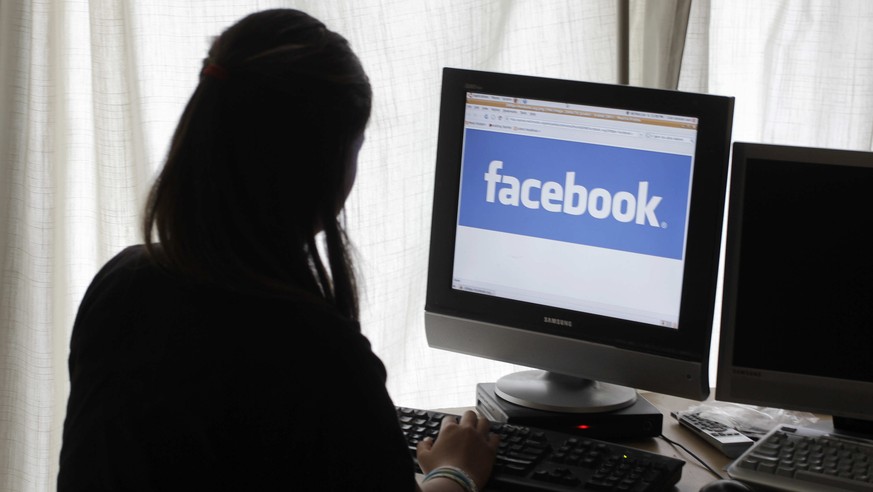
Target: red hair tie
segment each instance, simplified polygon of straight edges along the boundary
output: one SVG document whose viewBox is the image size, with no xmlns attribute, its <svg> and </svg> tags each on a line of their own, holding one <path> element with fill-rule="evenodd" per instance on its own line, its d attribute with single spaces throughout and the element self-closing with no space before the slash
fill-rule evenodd
<svg viewBox="0 0 873 492">
<path fill-rule="evenodd" d="M 224 80 L 228 78 L 228 74 L 227 70 L 219 65 L 212 63 L 210 63 L 204 67 L 202 71 L 202 75 L 206 76 L 210 76 L 220 80 Z"/>
</svg>

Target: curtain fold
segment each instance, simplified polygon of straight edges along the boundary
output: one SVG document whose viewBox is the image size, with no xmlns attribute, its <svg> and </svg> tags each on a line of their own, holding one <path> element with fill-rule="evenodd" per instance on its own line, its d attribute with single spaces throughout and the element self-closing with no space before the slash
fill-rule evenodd
<svg viewBox="0 0 873 492">
<path fill-rule="evenodd" d="M 374 111 L 360 159 L 358 181 L 347 205 L 348 224 L 361 269 L 362 327 L 389 370 L 389 390 L 397 403 L 417 407 L 449 407 L 475 404 L 475 383 L 493 380 L 517 367 L 428 348 L 424 337 L 423 316 L 441 67 L 450 66 L 603 82 L 617 82 L 617 8 L 615 0 L 434 0 L 280 1 L 145 2 L 134 0 L 4 0 L 0 5 L 0 385 L 0 490 L 12 492 L 54 490 L 68 382 L 66 364 L 69 336 L 78 303 L 96 270 L 123 246 L 138 241 L 138 223 L 145 194 L 167 151 L 170 135 L 198 79 L 198 71 L 212 36 L 251 10 L 288 6 L 307 11 L 349 39 L 371 77 L 375 92 Z M 662 2 L 631 1 L 631 84 L 661 86 L 738 96 L 735 138 L 873 150 L 873 4 L 864 0 L 825 1 L 677 0 Z"/>
<path fill-rule="evenodd" d="M 631 85 L 675 90 L 678 86 L 681 64 L 692 0 L 663 0 L 658 2 L 637 1 L 633 3 L 634 11 L 632 16 L 633 22 L 631 29 L 631 45 L 635 51 L 634 58 L 636 62 L 630 75 Z"/>
</svg>

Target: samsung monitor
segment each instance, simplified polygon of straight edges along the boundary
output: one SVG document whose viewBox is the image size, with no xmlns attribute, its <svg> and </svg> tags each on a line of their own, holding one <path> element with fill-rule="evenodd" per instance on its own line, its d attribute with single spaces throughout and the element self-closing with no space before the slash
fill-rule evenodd
<svg viewBox="0 0 873 492">
<path fill-rule="evenodd" d="M 445 67 L 443 72 L 425 311 L 426 340 L 432 347 L 530 367 L 496 380 L 495 394 L 508 402 L 529 408 L 559 412 L 606 412 L 634 404 L 638 388 L 701 400 L 709 395 L 708 357 L 713 321 L 734 101 L 732 97 Z"/>
<path fill-rule="evenodd" d="M 873 152 L 738 142 L 734 143 L 725 251 L 721 332 L 715 396 L 718 400 L 833 415 L 835 425 L 873 423 L 873 239 Z"/>
</svg>

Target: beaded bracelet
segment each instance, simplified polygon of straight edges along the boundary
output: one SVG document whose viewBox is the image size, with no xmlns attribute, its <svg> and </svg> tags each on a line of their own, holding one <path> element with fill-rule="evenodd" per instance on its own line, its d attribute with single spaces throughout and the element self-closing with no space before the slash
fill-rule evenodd
<svg viewBox="0 0 873 492">
<path fill-rule="evenodd" d="M 478 489 L 474 481 L 464 471 L 459 468 L 451 466 L 442 466 L 430 471 L 424 478 L 422 482 L 423 483 L 435 478 L 447 478 L 452 480 L 459 484 L 467 492 L 478 492 Z"/>
</svg>

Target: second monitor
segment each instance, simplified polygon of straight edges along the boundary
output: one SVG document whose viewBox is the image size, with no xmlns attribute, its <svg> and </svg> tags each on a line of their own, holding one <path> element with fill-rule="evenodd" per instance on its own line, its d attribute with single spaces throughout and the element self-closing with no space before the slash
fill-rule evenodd
<svg viewBox="0 0 873 492">
<path fill-rule="evenodd" d="M 866 151 L 738 142 L 734 146 L 724 277 L 724 296 L 716 398 L 725 401 L 832 415 L 835 428 L 873 435 L 873 335 L 873 242 L 868 238 L 873 225 L 873 152 Z"/>
<path fill-rule="evenodd" d="M 700 400 L 709 396 L 708 359 L 718 276 L 718 265 L 734 101 L 731 97 L 448 68 L 443 73 L 425 316 L 427 342 L 434 347 L 534 368 L 498 379 L 494 392 L 506 402 L 544 411 L 574 413 L 615 411 L 635 404 L 638 388 Z"/>
</svg>

